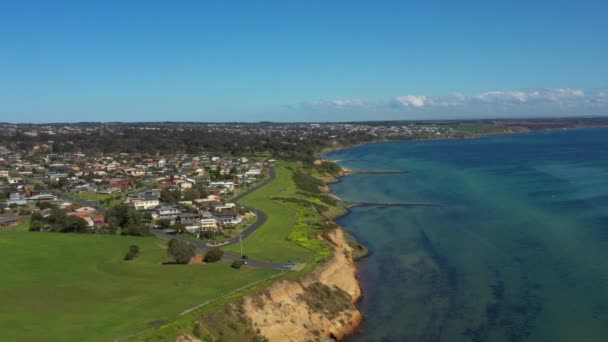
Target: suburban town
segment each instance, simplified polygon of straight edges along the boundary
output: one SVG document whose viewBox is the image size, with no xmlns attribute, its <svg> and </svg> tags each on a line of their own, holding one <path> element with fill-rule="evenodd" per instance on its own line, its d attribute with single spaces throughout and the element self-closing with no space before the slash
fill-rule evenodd
<svg viewBox="0 0 608 342">
<path fill-rule="evenodd" d="M 182 233 L 219 242 L 238 235 L 243 228 L 255 221 L 255 213 L 233 203 L 231 199 L 268 177 L 268 169 L 273 166 L 274 159 L 223 158 L 211 155 L 179 155 L 168 157 L 146 158 L 136 154 L 121 154 L 92 157 L 83 153 L 67 154 L 42 153 L 49 145 L 37 146 L 32 150 L 37 152 L 33 155 L 17 153 L 4 147 L 0 150 L 0 184 L 3 200 L 0 205 L 3 214 L 0 223 L 4 227 L 21 224 L 29 220 L 31 216 L 44 219 L 50 216 L 53 208 L 57 208 L 78 219 L 82 230 L 93 232 L 104 232 L 119 228 L 106 215 L 108 209 L 117 206 L 128 206 L 138 211 L 151 227 L 177 230 Z M 30 229 L 43 231 L 51 229 L 49 224 L 32 224 Z"/>
</svg>

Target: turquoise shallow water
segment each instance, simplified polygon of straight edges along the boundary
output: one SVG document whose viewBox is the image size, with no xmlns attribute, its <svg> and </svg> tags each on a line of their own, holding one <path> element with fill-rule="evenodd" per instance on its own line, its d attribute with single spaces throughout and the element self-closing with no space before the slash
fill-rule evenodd
<svg viewBox="0 0 608 342">
<path fill-rule="evenodd" d="M 360 307 L 366 318 L 361 333 L 351 341 L 608 341 L 608 129 L 578 129 L 460 140 L 397 142 L 366 145 L 327 154 L 328 158 L 342 160 L 343 166 L 363 170 L 410 170 L 407 174 L 375 175 L 349 175 L 332 187 L 334 192 L 345 200 L 437 204 L 437 207 L 358 207 L 338 222 L 373 250 L 373 255 L 357 264 L 364 294 Z"/>
</svg>

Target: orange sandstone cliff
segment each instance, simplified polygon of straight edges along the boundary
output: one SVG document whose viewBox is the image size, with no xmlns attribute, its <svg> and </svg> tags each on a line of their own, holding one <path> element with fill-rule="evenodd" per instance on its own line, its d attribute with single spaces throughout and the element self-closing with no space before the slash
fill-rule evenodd
<svg viewBox="0 0 608 342">
<path fill-rule="evenodd" d="M 354 332 L 362 320 L 361 314 L 354 304 L 361 297 L 361 292 L 356 276 L 356 270 L 352 256 L 352 249 L 347 243 L 344 231 L 338 228 L 326 234 L 326 238 L 334 247 L 334 252 L 331 258 L 316 268 L 311 274 L 297 281 L 291 281 L 285 280 L 275 283 L 262 293 L 247 296 L 244 300 L 244 310 L 259 333 L 270 341 L 304 341 L 317 340 L 331 337 L 339 340 Z"/>
</svg>

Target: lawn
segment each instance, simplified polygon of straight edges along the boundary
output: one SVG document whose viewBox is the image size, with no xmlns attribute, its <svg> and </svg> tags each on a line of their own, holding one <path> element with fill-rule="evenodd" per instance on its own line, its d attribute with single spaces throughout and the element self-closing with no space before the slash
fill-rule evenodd
<svg viewBox="0 0 608 342">
<path fill-rule="evenodd" d="M 295 163 L 281 163 L 276 169 L 276 179 L 272 182 L 243 198 L 239 203 L 264 211 L 268 217 L 267 222 L 243 242 L 244 253 L 254 259 L 278 262 L 284 262 L 291 260 L 298 262 L 309 262 L 317 256 L 324 243 L 317 239 L 310 239 L 310 234 L 314 232 L 308 225 L 304 224 L 304 216 L 309 214 L 305 208 L 272 200 L 271 198 L 279 197 L 292 198 L 299 197 L 297 188 L 292 179 L 293 171 L 289 168 L 294 167 Z M 224 249 L 240 253 L 240 246 L 236 244 Z"/>
<path fill-rule="evenodd" d="M 79 193 L 70 192 L 66 194 L 71 196 L 89 201 L 98 202 L 106 200 L 111 199 L 110 203 L 104 204 L 101 206 L 107 207 L 111 207 L 121 202 L 121 194 L 109 195 L 111 194 L 100 194 L 91 192 Z"/>
<path fill-rule="evenodd" d="M 275 271 L 246 269 L 235 270 L 224 264 L 178 266 L 160 265 L 166 258 L 164 248 L 165 242 L 153 237 L 145 238 L 102 235 L 83 235 L 52 233 L 35 233 L 12 229 L 0 231 L 0 272 L 2 276 L 0 283 L 0 340 L 5 341 L 27 340 L 46 341 L 92 340 L 107 341 L 143 330 L 155 324 L 174 319 L 186 309 L 245 285 L 272 275 Z M 141 255 L 131 262 L 122 260 L 130 244 L 140 245 Z"/>
</svg>

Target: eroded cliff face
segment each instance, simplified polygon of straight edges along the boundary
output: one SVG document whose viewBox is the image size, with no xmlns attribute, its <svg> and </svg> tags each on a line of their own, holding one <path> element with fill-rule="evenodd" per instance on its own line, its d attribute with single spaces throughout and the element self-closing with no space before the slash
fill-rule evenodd
<svg viewBox="0 0 608 342">
<path fill-rule="evenodd" d="M 341 339 L 355 330 L 361 322 L 362 316 L 354 304 L 361 297 L 361 291 L 356 276 L 356 270 L 352 256 L 352 249 L 346 241 L 344 232 L 340 229 L 336 229 L 326 234 L 327 240 L 333 244 L 335 250 L 333 256 L 309 275 L 297 281 L 281 281 L 273 285 L 262 293 L 245 297 L 243 306 L 246 314 L 251 320 L 255 328 L 270 341 L 306 341 L 323 339 L 331 337 Z"/>
</svg>

